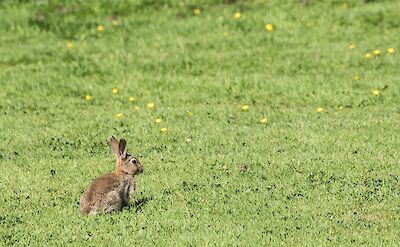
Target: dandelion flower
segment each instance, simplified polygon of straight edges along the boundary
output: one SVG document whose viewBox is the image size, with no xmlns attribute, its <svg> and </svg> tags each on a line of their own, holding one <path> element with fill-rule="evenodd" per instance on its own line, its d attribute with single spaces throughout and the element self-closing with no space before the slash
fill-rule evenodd
<svg viewBox="0 0 400 247">
<path fill-rule="evenodd" d="M 378 89 L 374 89 L 373 91 L 372 89 L 372 94 L 375 96 L 379 96 L 380 95 L 380 91 Z"/>
<path fill-rule="evenodd" d="M 111 23 L 113 26 L 117 26 L 119 23 L 117 19 L 113 19 L 112 18 Z"/>
<path fill-rule="evenodd" d="M 268 123 L 268 119 L 265 117 L 263 118 L 259 121 L 263 124 L 267 124 Z"/>
<path fill-rule="evenodd" d="M 191 142 L 191 140 L 192 139 L 188 138 L 187 137 L 186 142 Z"/>
<path fill-rule="evenodd" d="M 96 28 L 98 32 L 103 32 L 105 29 L 103 25 L 98 25 L 100 26 L 96 26 L 98 27 Z"/>
<path fill-rule="evenodd" d="M 360 76 L 359 75 L 355 75 L 353 78 L 353 80 L 360 80 Z"/>
<path fill-rule="evenodd" d="M 70 49 L 74 47 L 73 43 L 70 41 L 68 41 L 66 45 L 68 49 Z"/>
<path fill-rule="evenodd" d="M 155 103 L 151 102 L 147 104 L 147 108 L 152 109 L 155 107 Z"/>
<path fill-rule="evenodd" d="M 236 12 L 233 16 L 234 19 L 238 19 L 237 20 L 241 18 L 241 13 L 240 12 Z"/>
<path fill-rule="evenodd" d="M 130 102 L 135 102 L 135 98 L 133 97 L 129 97 L 128 100 Z"/>
<path fill-rule="evenodd" d="M 226 30 L 224 33 L 223 31 L 223 36 L 227 37 L 229 34 Z"/>
<path fill-rule="evenodd" d="M 92 100 L 92 96 L 88 94 L 88 95 L 85 96 L 85 100 L 88 102 Z"/>
<path fill-rule="evenodd" d="M 137 111 L 141 108 L 138 106 L 134 106 L 134 110 Z"/>
<path fill-rule="evenodd" d="M 118 113 L 114 116 L 118 119 L 122 119 L 124 117 L 122 113 Z"/>
<path fill-rule="evenodd" d="M 353 44 L 349 44 L 348 47 L 350 49 L 354 49 L 355 47 L 355 45 Z"/>
<path fill-rule="evenodd" d="M 393 48 L 388 48 L 387 51 L 388 54 L 393 54 L 395 51 L 395 49 Z"/>
<path fill-rule="evenodd" d="M 265 25 L 265 29 L 267 32 L 271 32 L 275 29 L 274 28 L 273 24 L 269 23 Z"/>
<path fill-rule="evenodd" d="M 189 117 L 193 116 L 193 112 L 189 112 L 191 111 L 187 112 L 187 114 Z"/>
<path fill-rule="evenodd" d="M 113 94 L 117 94 L 118 93 L 118 89 L 116 88 L 112 88 L 112 92 Z"/>
<path fill-rule="evenodd" d="M 321 113 L 325 110 L 324 109 L 323 107 L 319 107 L 315 110 L 319 113 Z"/>
<path fill-rule="evenodd" d="M 339 107 L 338 105 L 338 110 L 343 110 L 344 108 L 341 104 Z"/>
<path fill-rule="evenodd" d="M 163 133 L 167 132 L 167 128 L 163 127 L 165 128 L 161 128 L 160 131 L 162 133 Z"/>
<path fill-rule="evenodd" d="M 243 105 L 242 107 L 242 111 L 248 111 L 249 110 L 249 106 L 247 105 Z"/>
<path fill-rule="evenodd" d="M 377 49 L 373 51 L 373 53 L 376 57 L 377 56 L 381 54 L 381 51 L 378 49 Z"/>
<path fill-rule="evenodd" d="M 367 59 L 371 58 L 372 56 L 372 54 L 367 52 L 364 57 Z"/>
<path fill-rule="evenodd" d="M 156 118 L 155 121 L 156 125 L 157 124 L 161 123 L 162 119 L 160 118 Z"/>
<path fill-rule="evenodd" d="M 201 10 L 199 8 L 195 8 L 193 11 L 193 14 L 196 15 L 200 15 L 201 14 Z"/>
</svg>

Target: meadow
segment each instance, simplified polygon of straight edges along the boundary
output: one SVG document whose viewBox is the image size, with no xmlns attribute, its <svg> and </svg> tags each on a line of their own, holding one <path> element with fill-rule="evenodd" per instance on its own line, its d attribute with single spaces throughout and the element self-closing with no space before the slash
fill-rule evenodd
<svg viewBox="0 0 400 247">
<path fill-rule="evenodd" d="M 345 0 L 311 1 L 306 5 L 299 1 L 259 0 L 175 1 L 171 0 L 99 1 L 21 1 L 1 0 L 0 8 L 0 246 L 12 246 L 189 246 L 397 246 L 400 240 L 400 152 L 400 76 L 400 35 L 400 1 Z M 137 191 L 129 207 L 117 213 L 87 217 L 79 215 L 79 197 L 93 178 L 114 170 L 114 159 L 108 141 L 112 135 L 127 140 L 129 153 L 138 156 L 146 171 L 137 177 Z"/>
</svg>

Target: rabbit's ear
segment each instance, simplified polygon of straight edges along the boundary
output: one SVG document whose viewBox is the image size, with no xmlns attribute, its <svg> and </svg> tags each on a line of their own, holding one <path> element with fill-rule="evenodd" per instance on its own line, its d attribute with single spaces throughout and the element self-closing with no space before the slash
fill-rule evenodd
<svg viewBox="0 0 400 247">
<path fill-rule="evenodd" d="M 111 147 L 112 151 L 116 157 L 119 157 L 120 153 L 119 150 L 119 145 L 117 140 L 112 136 L 110 140 Z"/>
<path fill-rule="evenodd" d="M 127 151 L 126 144 L 126 140 L 124 139 L 120 139 L 119 146 L 119 153 L 120 157 L 124 159 L 126 157 Z"/>
</svg>

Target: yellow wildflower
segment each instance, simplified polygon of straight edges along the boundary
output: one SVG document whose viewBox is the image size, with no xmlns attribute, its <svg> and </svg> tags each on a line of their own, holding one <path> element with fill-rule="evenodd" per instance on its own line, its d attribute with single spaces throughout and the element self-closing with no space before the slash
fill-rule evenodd
<svg viewBox="0 0 400 247">
<path fill-rule="evenodd" d="M 339 106 L 338 107 L 339 110 L 343 110 L 345 108 L 341 105 Z"/>
<path fill-rule="evenodd" d="M 275 29 L 274 28 L 273 24 L 269 23 L 265 25 L 265 29 L 267 32 L 271 32 Z"/>
<path fill-rule="evenodd" d="M 155 107 L 155 103 L 151 102 L 147 104 L 147 106 L 149 109 L 153 109 Z"/>
<path fill-rule="evenodd" d="M 67 41 L 67 44 L 66 45 L 68 49 L 69 49 L 73 48 L 74 45 L 73 44 L 71 41 Z"/>
<path fill-rule="evenodd" d="M 248 111 L 249 110 L 249 106 L 247 105 L 243 105 L 242 107 L 242 111 Z"/>
<path fill-rule="evenodd" d="M 103 32 L 105 29 L 103 25 L 99 25 L 98 27 L 97 25 L 97 31 L 99 32 Z"/>
<path fill-rule="evenodd" d="M 187 114 L 189 117 L 193 116 L 193 112 L 189 112 L 191 111 L 187 112 Z"/>
<path fill-rule="evenodd" d="M 372 57 L 372 54 L 368 52 L 365 54 L 365 58 L 368 59 Z"/>
<path fill-rule="evenodd" d="M 267 124 L 268 123 L 268 119 L 265 117 L 263 118 L 259 121 L 263 124 Z"/>
<path fill-rule="evenodd" d="M 163 133 L 167 132 L 167 128 L 163 127 L 165 128 L 161 128 L 160 131 L 162 133 Z"/>
<path fill-rule="evenodd" d="M 112 88 L 112 92 L 113 94 L 117 94 L 118 93 L 118 89 L 116 88 Z"/>
<path fill-rule="evenodd" d="M 395 51 L 395 49 L 393 48 L 388 48 L 387 51 L 388 54 L 393 54 Z"/>
<path fill-rule="evenodd" d="M 223 36 L 227 37 L 229 34 L 226 30 L 224 33 L 223 31 Z"/>
<path fill-rule="evenodd" d="M 129 97 L 128 100 L 130 102 L 135 102 L 135 98 L 133 97 Z"/>
<path fill-rule="evenodd" d="M 156 125 L 157 124 L 161 123 L 162 119 L 160 118 L 156 118 L 155 121 Z"/>
<path fill-rule="evenodd" d="M 240 19 L 241 17 L 241 13 L 240 12 L 236 12 L 233 16 L 234 19 Z"/>
<path fill-rule="evenodd" d="M 195 8 L 193 11 L 193 14 L 196 15 L 200 15 L 201 14 L 201 10 L 199 8 Z"/>
<path fill-rule="evenodd" d="M 380 95 L 380 91 L 377 89 L 373 89 L 375 90 L 372 90 L 373 95 L 375 96 L 379 96 Z"/>
<path fill-rule="evenodd" d="M 323 107 L 319 107 L 315 110 L 319 113 L 320 113 L 324 111 L 324 108 Z"/>
<path fill-rule="evenodd" d="M 89 102 L 90 101 L 92 100 L 92 96 L 90 95 L 86 95 L 85 98 L 85 100 Z"/>
<path fill-rule="evenodd" d="M 349 44 L 348 47 L 350 49 L 354 49 L 355 47 L 355 45 L 353 44 Z"/>
<path fill-rule="evenodd" d="M 141 108 L 138 106 L 134 106 L 134 110 L 137 111 Z"/>
<path fill-rule="evenodd" d="M 360 80 L 360 76 L 359 75 L 355 75 L 353 78 L 353 80 Z"/>
<path fill-rule="evenodd" d="M 111 24 L 114 26 L 118 25 L 119 23 L 117 19 L 112 19 Z"/>
<path fill-rule="evenodd" d="M 118 113 L 114 116 L 118 119 L 122 119 L 124 117 L 122 113 Z"/>
<path fill-rule="evenodd" d="M 377 49 L 373 51 L 373 54 L 377 56 L 381 54 L 381 51 L 378 49 Z"/>
</svg>

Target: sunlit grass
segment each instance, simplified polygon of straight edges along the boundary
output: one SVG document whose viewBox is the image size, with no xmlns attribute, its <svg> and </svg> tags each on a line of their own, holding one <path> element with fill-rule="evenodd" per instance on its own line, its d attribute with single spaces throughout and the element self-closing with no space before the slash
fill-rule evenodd
<svg viewBox="0 0 400 247">
<path fill-rule="evenodd" d="M 396 245 L 399 241 L 399 146 L 400 89 L 398 80 L 400 27 L 398 20 L 400 5 L 397 1 L 370 2 L 354 1 L 311 2 L 307 6 L 298 1 L 247 1 L 241 2 L 205 1 L 196 5 L 185 1 L 163 4 L 153 1 L 111 2 L 107 5 L 82 2 L 72 3 L 51 2 L 15 4 L 10 1 L 0 3 L 0 139 L 0 162 L 2 177 L 0 181 L 0 240 L 3 245 L 69 245 L 80 246 L 112 244 L 119 246 L 169 246 L 192 245 L 200 246 L 317 245 Z M 137 156 L 146 169 L 137 179 L 137 192 L 129 207 L 118 213 L 93 217 L 80 217 L 78 203 L 80 195 L 91 180 L 114 169 L 114 159 L 107 141 L 111 135 L 128 140 L 128 152 Z"/>
</svg>

